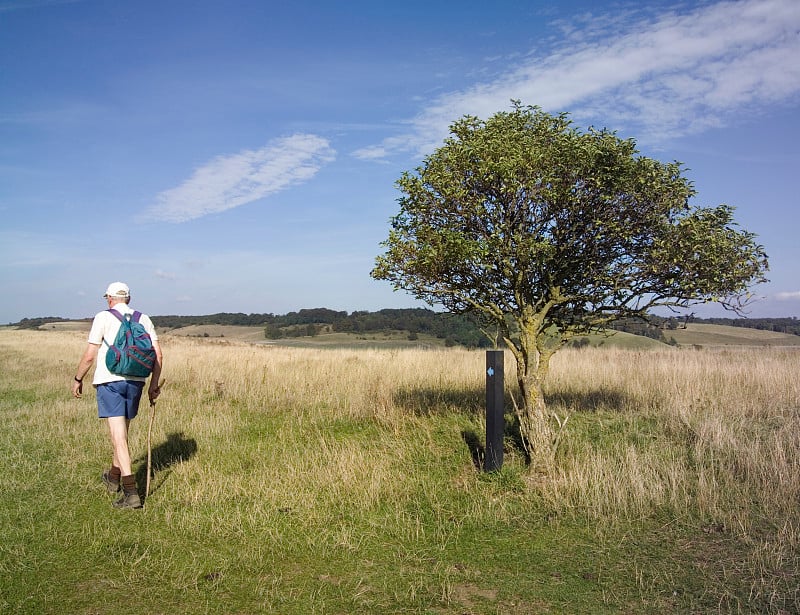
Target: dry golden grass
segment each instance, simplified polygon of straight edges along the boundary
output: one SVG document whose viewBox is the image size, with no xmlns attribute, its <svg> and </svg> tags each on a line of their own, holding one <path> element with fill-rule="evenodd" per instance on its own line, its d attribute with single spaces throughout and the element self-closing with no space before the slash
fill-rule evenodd
<svg viewBox="0 0 800 615">
<path fill-rule="evenodd" d="M 552 405 L 564 413 L 606 410 L 629 416 L 666 417 L 674 430 L 689 432 L 693 446 L 689 452 L 703 466 L 704 461 L 721 463 L 720 454 L 750 481 L 779 481 L 779 492 L 791 487 L 796 461 L 800 383 L 795 366 L 799 354 L 792 349 L 676 350 L 633 352 L 610 349 L 565 350 L 556 356 L 546 390 Z M 168 336 L 162 340 L 167 358 L 164 376 L 168 381 L 167 392 L 178 391 L 181 402 L 200 410 L 219 399 L 235 399 L 252 410 L 270 412 L 280 408 L 306 408 L 310 418 L 363 417 L 399 425 L 430 410 L 426 404 L 438 409 L 458 398 L 451 392 L 480 390 L 483 385 L 483 353 L 456 349 L 430 350 L 326 350 L 257 346 L 234 342 L 210 343 L 205 341 L 181 340 Z M 41 351 L 54 356 L 69 356 L 80 344 L 79 335 L 36 334 Z M 26 344 L 30 339 L 28 332 L 3 332 L 6 339 Z M 507 387 L 513 388 L 513 362 L 507 355 Z M 629 450 L 619 461 L 636 466 Z M 56 380 L 62 376 L 44 369 L 43 377 Z M 202 412 L 204 422 L 214 413 Z"/>
<path fill-rule="evenodd" d="M 592 348 L 579 350 L 565 349 L 555 356 L 546 391 L 552 409 L 588 427 L 569 425 L 555 473 L 534 484 L 556 504 L 586 508 L 602 519 L 611 514 L 637 515 L 655 505 L 669 504 L 678 508 L 695 508 L 734 527 L 749 528 L 748 516 L 734 509 L 731 494 L 759 493 L 763 508 L 781 517 L 791 513 L 800 497 L 800 380 L 797 376 L 797 351 L 791 349 L 630 351 Z M 394 467 L 403 451 L 382 450 L 367 443 L 361 448 L 338 449 L 328 444 L 321 426 L 343 419 L 361 419 L 398 430 L 423 429 L 426 413 L 477 411 L 483 384 L 484 352 L 458 349 L 426 350 L 324 350 L 254 345 L 228 341 L 218 343 L 165 336 L 162 341 L 166 358 L 163 421 L 176 416 L 175 424 L 164 423 L 163 429 L 181 428 L 201 433 L 228 434 L 232 442 L 248 415 L 273 416 L 279 424 L 284 411 L 294 414 L 290 429 L 307 430 L 306 434 L 290 434 L 289 441 L 307 440 L 311 443 L 305 455 L 296 455 L 297 463 L 344 475 L 358 473 L 368 454 L 372 474 L 385 463 Z M 18 371 L 25 373 L 43 357 L 76 357 L 84 341 L 81 333 L 12 331 L 0 331 L 3 349 L 18 354 Z M 60 358 L 58 369 L 37 369 L 42 387 L 62 387 L 74 365 Z M 509 396 L 513 387 L 513 358 L 505 357 Z M 28 353 L 34 338 L 37 354 Z M 330 474 L 320 482 L 336 482 Z"/>
<path fill-rule="evenodd" d="M 451 472 L 450 481 L 468 496 L 485 490 L 467 455 L 455 458 L 446 444 L 466 425 L 481 429 L 484 353 L 464 350 L 321 350 L 182 338 L 163 336 L 166 387 L 157 407 L 156 442 L 178 432 L 198 442 L 215 442 L 218 449 L 190 457 L 171 467 L 171 480 L 155 483 L 165 501 L 185 503 L 185 508 L 164 510 L 164 522 L 180 534 L 200 525 L 232 540 L 253 534 L 261 542 L 280 538 L 283 514 L 297 514 L 315 548 L 357 551 L 370 534 L 346 524 L 328 523 L 343 502 L 363 511 L 392 506 L 398 540 L 426 540 L 436 545 L 452 539 L 452 520 L 426 525 L 411 517 L 407 505 L 420 490 L 443 511 L 450 506 L 427 478 L 430 473 Z M 661 515 L 668 522 L 697 523 L 704 533 L 723 536 L 739 545 L 738 573 L 752 580 L 752 593 L 766 603 L 797 608 L 800 555 L 800 383 L 797 372 L 798 350 L 782 348 L 629 351 L 610 348 L 565 349 L 555 356 L 545 391 L 552 410 L 570 417 L 552 474 L 531 477 L 508 437 L 507 465 L 521 477 L 520 487 L 491 498 L 475 498 L 457 524 L 504 514 L 513 499 L 531 500 L 556 515 L 589 519 L 599 531 Z M 0 330 L 0 353 L 6 360 L 4 379 L 55 395 L 50 407 L 68 419 L 46 442 L 69 441 L 92 427 L 92 394 L 77 405 L 66 397 L 70 379 L 84 343 L 85 333 L 62 331 L 33 332 Z M 64 467 L 77 468 L 91 463 L 105 442 L 99 429 L 90 450 L 63 447 Z M 31 405 L 20 404 L 17 419 L 5 427 L 47 431 L 50 419 Z M 513 358 L 506 354 L 506 376 L 510 396 L 513 388 Z M 6 460 L 9 465 L 35 463 L 21 451 Z M 145 428 L 132 433 L 134 450 L 143 451 Z M 432 415 L 443 417 L 451 435 L 441 438 L 442 423 L 427 420 Z M 215 514 L 215 503 L 226 501 L 226 514 Z M 318 528 L 328 525 L 328 534 L 320 537 Z M 722 585 L 706 591 L 726 593 Z"/>
<path fill-rule="evenodd" d="M 570 492 L 568 500 L 594 493 L 592 509 L 600 515 L 630 509 L 630 515 L 667 501 L 674 506 L 697 509 L 713 518 L 722 518 L 731 527 L 748 528 L 748 519 L 737 510 L 736 499 L 749 493 L 759 494 L 762 509 L 780 518 L 792 512 L 800 494 L 800 477 L 797 472 L 800 450 L 800 380 L 796 376 L 796 349 L 671 350 L 636 353 L 611 350 L 566 351 L 557 356 L 547 391 L 562 410 L 603 411 L 607 421 L 639 421 L 640 439 L 620 438 L 589 451 L 570 450 L 556 475 L 542 485 L 557 501 Z M 668 427 L 659 433 L 652 428 L 652 421 Z"/>
<path fill-rule="evenodd" d="M 750 556 L 737 564 L 753 577 L 753 595 L 769 595 L 781 587 L 792 596 L 797 607 L 800 555 L 800 382 L 796 368 L 800 353 L 795 349 L 740 348 L 735 350 L 669 350 L 638 353 L 610 350 L 561 353 L 557 358 L 547 390 L 562 412 L 572 409 L 585 419 L 587 411 L 598 418 L 594 428 L 576 440 L 568 438 L 555 474 L 535 483 L 555 508 L 562 510 L 583 509 L 600 522 L 619 523 L 622 519 L 635 520 L 663 507 L 675 518 L 700 518 L 703 532 L 735 537 L 750 548 Z M 613 435 L 604 438 L 604 428 Z"/>
</svg>

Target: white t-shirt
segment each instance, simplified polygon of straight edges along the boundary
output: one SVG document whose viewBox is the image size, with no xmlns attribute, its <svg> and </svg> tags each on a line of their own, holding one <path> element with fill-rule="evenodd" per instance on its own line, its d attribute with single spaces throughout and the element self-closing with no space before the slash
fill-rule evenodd
<svg viewBox="0 0 800 615">
<path fill-rule="evenodd" d="M 121 323 L 115 316 L 106 310 L 96 314 L 93 321 L 88 340 L 90 344 L 99 345 L 99 347 L 93 379 L 93 385 L 104 384 L 110 382 L 128 380 L 146 381 L 146 378 L 129 376 L 125 377 L 111 373 L 106 366 L 106 356 L 109 345 L 113 345 Z M 148 315 L 142 314 L 139 320 L 154 342 L 158 339 L 155 329 Z M 128 313 L 132 314 L 134 310 L 124 303 L 118 303 L 112 308 L 123 315 Z"/>
</svg>

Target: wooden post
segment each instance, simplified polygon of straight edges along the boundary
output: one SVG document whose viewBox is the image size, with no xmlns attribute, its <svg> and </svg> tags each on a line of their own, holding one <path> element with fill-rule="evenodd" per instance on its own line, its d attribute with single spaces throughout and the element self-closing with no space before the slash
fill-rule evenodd
<svg viewBox="0 0 800 615">
<path fill-rule="evenodd" d="M 504 416 L 504 350 L 488 350 L 486 354 L 486 448 L 484 464 L 484 471 L 489 472 L 501 469 L 503 462 Z"/>
</svg>

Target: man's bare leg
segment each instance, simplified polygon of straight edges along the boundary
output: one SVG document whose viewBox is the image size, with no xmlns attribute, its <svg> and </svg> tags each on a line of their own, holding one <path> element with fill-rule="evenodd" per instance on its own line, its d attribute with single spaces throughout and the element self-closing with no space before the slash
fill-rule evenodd
<svg viewBox="0 0 800 615">
<path fill-rule="evenodd" d="M 128 446 L 128 430 L 130 421 L 124 417 L 110 417 L 107 419 L 113 452 L 113 465 L 120 468 L 122 476 L 132 475 L 131 461 Z"/>
<path fill-rule="evenodd" d="M 139 508 L 141 504 L 132 470 L 128 442 L 128 430 L 130 421 L 124 417 L 108 417 L 108 423 L 110 436 L 113 449 L 113 464 L 121 469 L 121 483 L 124 496 L 113 505 L 118 508 Z"/>
</svg>

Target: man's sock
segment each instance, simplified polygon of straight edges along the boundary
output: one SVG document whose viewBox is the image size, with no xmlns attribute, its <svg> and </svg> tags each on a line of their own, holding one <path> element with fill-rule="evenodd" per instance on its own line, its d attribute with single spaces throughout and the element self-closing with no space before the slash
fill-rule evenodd
<svg viewBox="0 0 800 615">
<path fill-rule="evenodd" d="M 119 482 L 121 477 L 121 470 L 119 467 L 112 465 L 108 473 L 108 476 L 112 481 Z"/>
<path fill-rule="evenodd" d="M 121 481 L 123 489 L 125 495 L 129 495 L 135 493 L 137 493 L 137 489 L 134 475 L 129 475 L 125 476 L 121 476 Z"/>
</svg>

